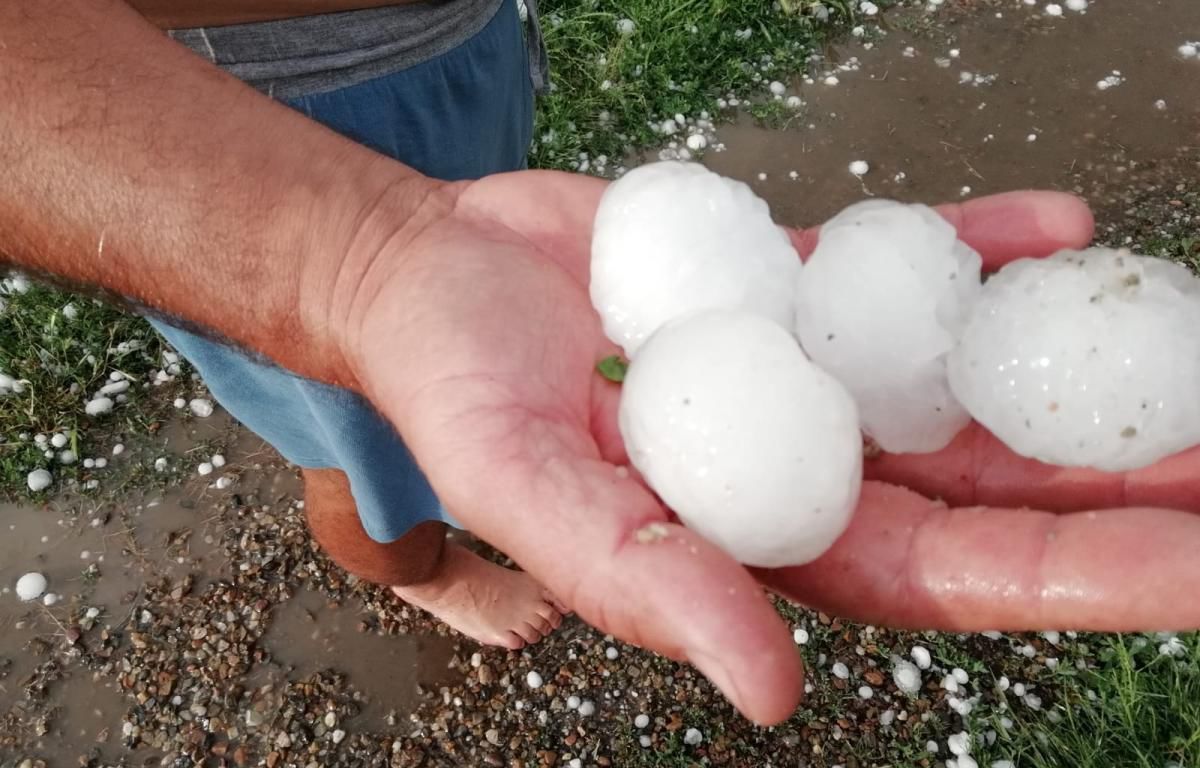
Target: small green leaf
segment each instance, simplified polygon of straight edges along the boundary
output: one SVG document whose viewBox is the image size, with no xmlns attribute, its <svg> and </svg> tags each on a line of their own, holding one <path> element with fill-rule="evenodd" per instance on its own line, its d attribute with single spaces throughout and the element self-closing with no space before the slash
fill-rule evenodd
<svg viewBox="0 0 1200 768">
<path fill-rule="evenodd" d="M 601 360 L 597 365 L 597 369 L 600 374 L 610 381 L 619 383 L 624 380 L 629 363 L 625 359 L 618 355 L 612 355 Z"/>
</svg>

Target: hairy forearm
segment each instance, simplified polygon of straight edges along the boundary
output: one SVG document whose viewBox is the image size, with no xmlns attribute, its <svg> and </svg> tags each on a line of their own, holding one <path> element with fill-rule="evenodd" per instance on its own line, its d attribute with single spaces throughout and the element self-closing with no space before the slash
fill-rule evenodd
<svg viewBox="0 0 1200 768">
<path fill-rule="evenodd" d="M 6 0 L 0 4 L 0 258 L 19 267 L 123 296 L 134 303 L 208 329 L 302 374 L 353 387 L 338 346 L 338 311 L 384 240 L 393 240 L 429 197 L 433 182 L 336 134 L 261 95 L 175 44 L 119 0 Z"/>
</svg>

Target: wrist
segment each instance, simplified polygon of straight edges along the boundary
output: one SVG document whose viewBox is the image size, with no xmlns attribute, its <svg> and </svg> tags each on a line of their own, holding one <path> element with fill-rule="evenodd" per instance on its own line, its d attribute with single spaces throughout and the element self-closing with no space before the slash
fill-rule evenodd
<svg viewBox="0 0 1200 768">
<path fill-rule="evenodd" d="M 411 245 L 420 235 L 452 215 L 460 185 L 433 179 L 371 152 L 367 158 L 356 158 L 356 162 L 338 162 L 338 176 L 324 187 L 306 190 L 307 200 L 295 209 L 304 218 L 296 302 L 299 336 L 311 351 L 317 370 L 308 375 L 363 393 L 359 375 L 358 352 L 360 329 L 381 288 L 390 284 L 409 259 Z"/>
</svg>

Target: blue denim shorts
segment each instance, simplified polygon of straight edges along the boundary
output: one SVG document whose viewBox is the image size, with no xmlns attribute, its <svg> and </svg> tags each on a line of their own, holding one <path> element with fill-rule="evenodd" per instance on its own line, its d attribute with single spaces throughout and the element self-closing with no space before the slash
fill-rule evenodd
<svg viewBox="0 0 1200 768">
<path fill-rule="evenodd" d="M 352 139 L 437 179 L 462 180 L 524 168 L 532 133 L 533 93 L 529 56 L 515 0 L 506 0 L 488 24 L 476 36 L 441 56 L 401 71 L 339 90 L 301 97 L 286 103 L 298 111 Z M 440 503 L 398 433 L 369 403 L 353 392 L 314 381 L 252 359 L 238 351 L 155 320 L 155 326 L 201 374 L 215 399 L 244 425 L 276 448 L 288 461 L 305 468 L 339 469 L 347 475 L 363 526 L 370 538 L 385 543 L 398 539 L 422 521 L 455 522 Z"/>
</svg>

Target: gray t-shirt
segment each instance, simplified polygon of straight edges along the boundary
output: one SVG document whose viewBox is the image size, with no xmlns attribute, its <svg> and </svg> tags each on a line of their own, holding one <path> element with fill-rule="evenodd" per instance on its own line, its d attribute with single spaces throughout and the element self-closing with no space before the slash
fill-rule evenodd
<svg viewBox="0 0 1200 768">
<path fill-rule="evenodd" d="M 410 67 L 452 50 L 480 31 L 492 18 L 504 0 L 429 0 L 425 2 L 296 18 L 216 27 L 170 30 L 169 35 L 201 56 L 273 98 L 286 99 L 338 89 Z"/>
</svg>

